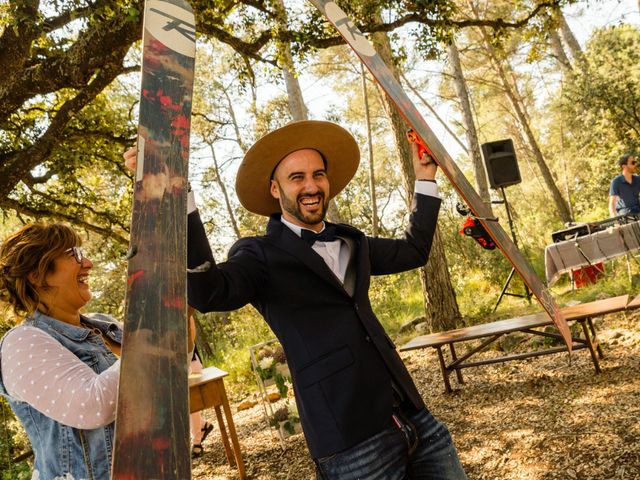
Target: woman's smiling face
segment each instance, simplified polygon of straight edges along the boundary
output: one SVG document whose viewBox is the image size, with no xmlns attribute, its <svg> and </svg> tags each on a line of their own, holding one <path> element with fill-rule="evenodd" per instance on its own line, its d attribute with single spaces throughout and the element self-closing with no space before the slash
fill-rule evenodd
<svg viewBox="0 0 640 480">
<path fill-rule="evenodd" d="M 47 286 L 35 286 L 42 302 L 48 309 L 53 310 L 76 311 L 83 307 L 92 297 L 88 282 L 89 272 L 93 265 L 91 261 L 85 257 L 79 248 L 75 247 L 68 250 L 54 260 L 52 271 L 46 274 L 44 284 Z"/>
</svg>

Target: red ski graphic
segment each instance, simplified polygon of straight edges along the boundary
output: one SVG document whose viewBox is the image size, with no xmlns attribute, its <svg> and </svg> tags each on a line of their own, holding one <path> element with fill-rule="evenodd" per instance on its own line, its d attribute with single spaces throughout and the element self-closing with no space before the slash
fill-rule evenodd
<svg viewBox="0 0 640 480">
<path fill-rule="evenodd" d="M 158 479 L 185 480 L 191 478 L 190 463 L 187 353 L 186 270 L 186 232 L 189 138 L 195 50 L 195 23 L 190 4 L 180 0 L 146 0 L 145 5 L 142 75 L 136 180 L 134 192 L 128 275 L 126 314 L 116 421 L 112 479 L 123 480 L 147 480 Z"/>
</svg>

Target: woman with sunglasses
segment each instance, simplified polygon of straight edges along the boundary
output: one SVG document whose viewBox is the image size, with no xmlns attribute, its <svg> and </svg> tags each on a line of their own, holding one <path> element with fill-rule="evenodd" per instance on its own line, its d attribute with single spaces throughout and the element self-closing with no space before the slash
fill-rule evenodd
<svg viewBox="0 0 640 480">
<path fill-rule="evenodd" d="M 86 316 L 79 312 L 92 297 L 89 285 L 89 273 L 93 265 L 80 248 L 81 240 L 75 231 L 63 224 L 30 224 L 9 235 L 0 248 L 0 300 L 12 306 L 15 313 L 22 322 L 8 331 L 0 341 L 0 394 L 6 397 L 29 437 L 35 456 L 33 479 L 46 480 L 58 478 L 107 480 L 110 475 L 116 401 L 120 363 L 118 359 L 122 334 L 120 326 L 106 315 Z"/>
</svg>

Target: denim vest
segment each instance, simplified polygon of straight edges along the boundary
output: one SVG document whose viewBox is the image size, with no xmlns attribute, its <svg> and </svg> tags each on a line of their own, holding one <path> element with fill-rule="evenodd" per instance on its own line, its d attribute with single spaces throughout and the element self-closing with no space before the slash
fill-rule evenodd
<svg viewBox="0 0 640 480">
<path fill-rule="evenodd" d="M 72 480 L 109 480 L 112 457 L 114 423 L 91 430 L 83 430 L 64 425 L 48 417 L 34 408 L 30 404 L 15 399 L 9 396 L 2 381 L 2 375 L 0 370 L 0 394 L 7 398 L 12 409 L 22 424 L 30 440 L 35 455 L 34 470 L 32 480 L 53 480 L 57 479 Z M 26 320 L 22 325 L 36 327 L 46 332 L 74 354 L 97 373 L 101 373 L 115 363 L 117 358 L 104 344 L 101 338 L 87 329 L 73 326 L 37 312 Z M 90 316 L 83 316 L 83 322 L 98 329 L 115 342 L 121 343 L 122 331 L 118 324 L 109 316 L 101 314 L 94 314 Z M 0 353 L 2 346 L 4 337 L 0 342 Z"/>
</svg>

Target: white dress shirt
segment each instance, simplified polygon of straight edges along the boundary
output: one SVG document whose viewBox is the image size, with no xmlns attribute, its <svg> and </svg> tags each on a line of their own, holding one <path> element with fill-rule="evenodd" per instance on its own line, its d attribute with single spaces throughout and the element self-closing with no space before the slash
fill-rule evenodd
<svg viewBox="0 0 640 480">
<path fill-rule="evenodd" d="M 315 241 L 311 248 L 322 257 L 326 264 L 341 282 L 344 282 L 345 276 L 350 254 L 349 247 L 341 238 L 336 240 L 327 242 L 321 241 Z M 285 225 L 301 238 L 301 232 L 303 228 L 288 221 L 281 217 L 281 221 Z M 325 229 L 324 223 L 321 232 Z M 312 230 L 304 228 L 306 230 Z"/>
<path fill-rule="evenodd" d="M 329 242 L 317 241 L 313 243 L 312 249 L 321 256 L 327 265 L 343 284 L 350 256 L 350 252 L 349 245 L 341 239 Z M 416 180 L 415 185 L 415 193 L 440 198 L 436 182 Z M 281 221 L 298 236 L 302 236 L 301 232 L 304 227 L 301 227 L 292 223 L 281 217 Z M 321 231 L 325 229 L 323 221 L 323 227 Z"/>
</svg>

